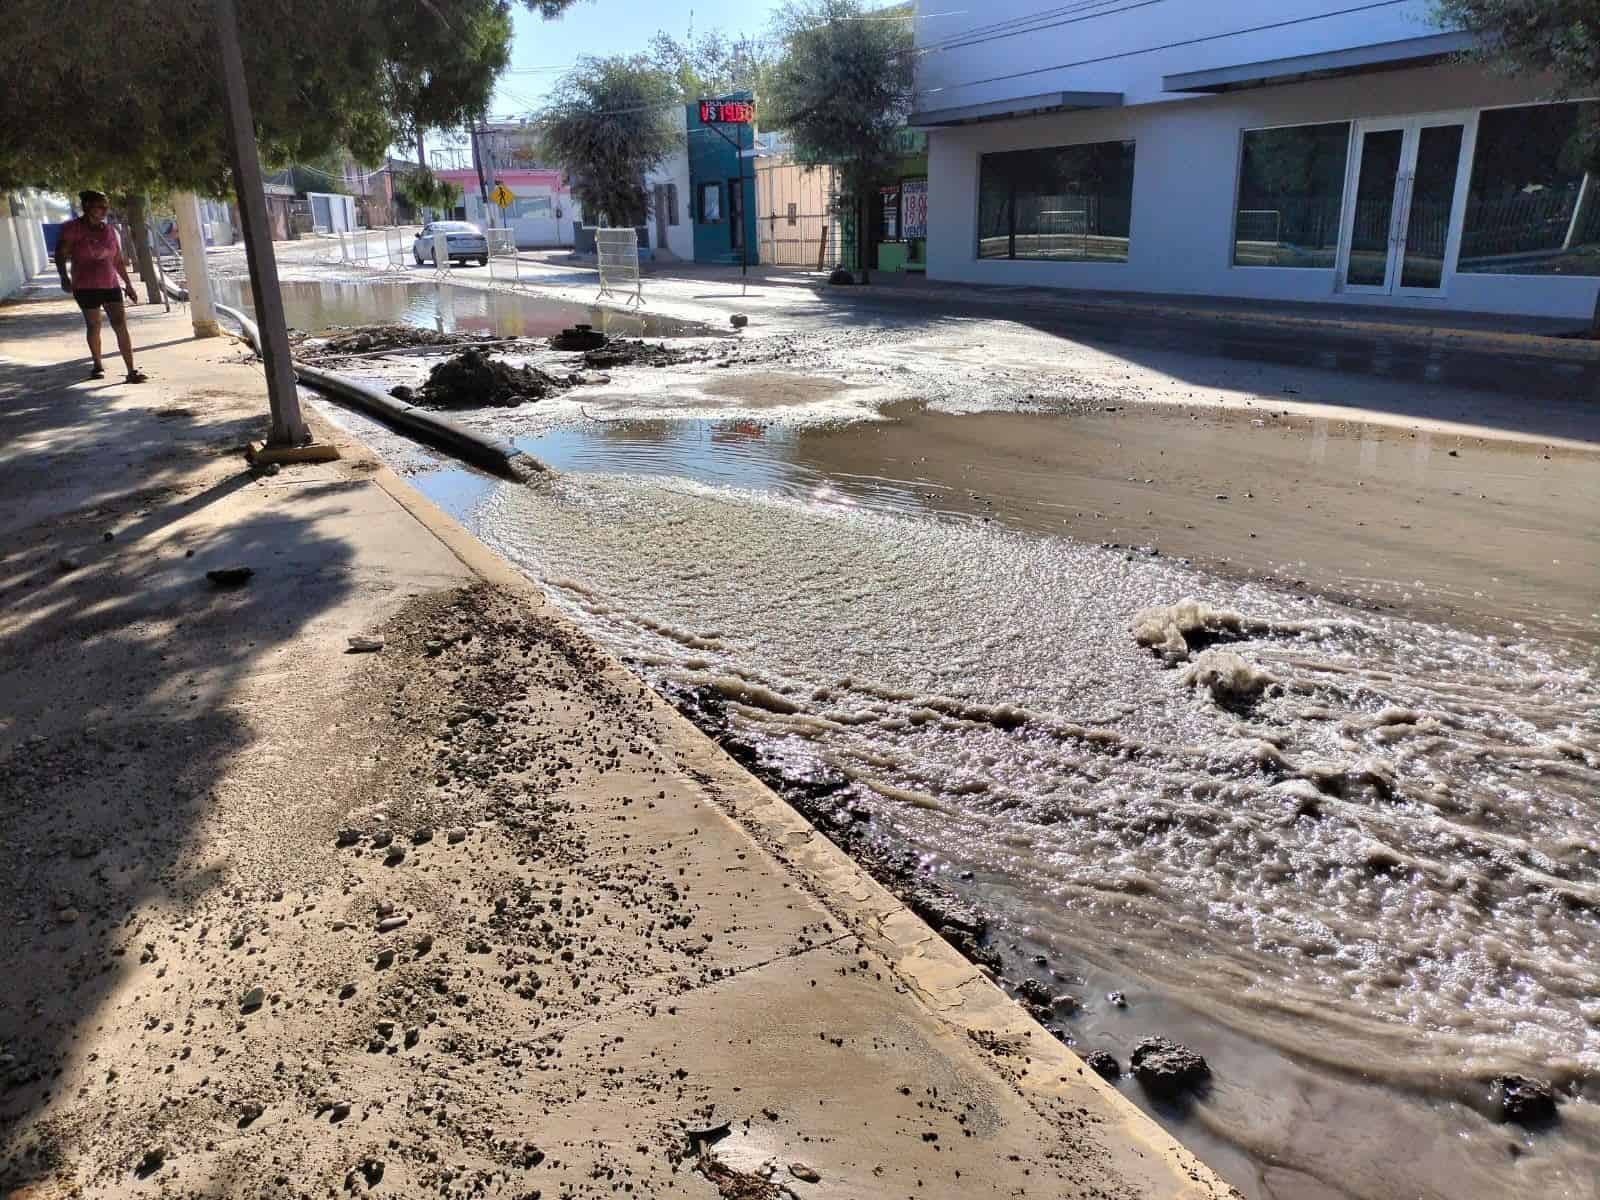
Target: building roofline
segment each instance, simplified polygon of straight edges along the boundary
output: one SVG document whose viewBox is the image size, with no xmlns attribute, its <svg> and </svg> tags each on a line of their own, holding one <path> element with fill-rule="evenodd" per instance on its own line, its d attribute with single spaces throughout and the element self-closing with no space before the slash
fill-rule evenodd
<svg viewBox="0 0 1600 1200">
<path fill-rule="evenodd" d="M 1281 85 L 1310 79 L 1426 65 L 1481 47 L 1481 39 L 1473 33 L 1457 31 L 1331 51 L 1167 75 L 1162 77 L 1164 91 L 1218 93 L 1256 87 Z"/>
<path fill-rule="evenodd" d="M 1121 107 L 1125 96 L 1120 92 L 1074 91 L 1050 93 L 983 103 L 913 112 L 906 122 L 908 128 L 938 127 L 1009 119 L 1065 111 Z"/>
</svg>

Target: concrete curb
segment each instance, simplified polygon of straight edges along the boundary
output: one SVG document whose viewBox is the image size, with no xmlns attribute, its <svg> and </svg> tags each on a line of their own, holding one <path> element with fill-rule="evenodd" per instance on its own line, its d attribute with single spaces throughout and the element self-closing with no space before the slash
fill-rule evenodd
<svg viewBox="0 0 1600 1200">
<path fill-rule="evenodd" d="M 1060 1108 L 1092 1111 L 1110 1159 L 1137 1196 L 1218 1200 L 1239 1195 L 1206 1165 L 1048 1032 L 909 908 L 816 829 L 799 812 L 755 778 L 652 689 L 649 699 L 655 716 L 676 733 L 684 764 L 702 779 L 726 818 L 761 848 L 777 866 L 820 901 L 852 933 L 889 963 L 898 986 L 911 992 L 938 1022 L 989 1056 L 996 1074 L 1043 1113 Z M 624 664 L 550 605 L 539 586 L 435 505 L 389 467 L 380 464 L 371 479 L 481 580 L 519 596 L 543 617 L 560 622 L 596 648 L 608 674 L 635 687 L 640 683 Z"/>
<path fill-rule="evenodd" d="M 508 441 L 483 435 L 430 411 L 398 400 L 377 389 L 324 369 L 297 362 L 293 364 L 296 375 L 304 384 L 326 393 L 365 412 L 396 429 L 446 451 L 471 464 L 507 479 L 523 482 L 549 473 L 549 468 Z M 216 310 L 237 323 L 252 346 L 260 353 L 259 332 L 253 321 L 242 312 L 217 303 Z"/>
<path fill-rule="evenodd" d="M 1342 332 L 1425 345 L 1443 345 L 1515 352 L 1537 357 L 1571 361 L 1600 361 L 1600 341 L 1575 337 L 1436 326 L 1345 317 L 1300 315 L 1262 310 L 1221 310 L 1172 302 L 1139 302 L 1072 297 L 1070 293 L 1044 301 L 1051 310 L 1064 313 L 1075 311 L 1161 317 L 1249 327 L 1302 330 L 1309 334 Z M 949 292 L 929 287 L 898 287 L 874 291 L 862 289 L 857 294 L 876 300 L 902 298 L 909 302 L 926 302 L 952 298 Z M 1014 295 L 990 296 L 978 291 L 964 291 L 955 299 L 998 306 L 1018 303 Z M 810 288 L 818 294 L 831 294 L 830 285 L 818 282 Z M 1574 333 L 1580 330 L 1580 323 L 1574 321 Z"/>
</svg>

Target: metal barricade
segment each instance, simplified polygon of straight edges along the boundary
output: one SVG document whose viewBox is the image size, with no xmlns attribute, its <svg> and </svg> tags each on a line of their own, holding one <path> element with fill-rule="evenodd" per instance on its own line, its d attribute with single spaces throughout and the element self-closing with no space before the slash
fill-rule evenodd
<svg viewBox="0 0 1600 1200">
<path fill-rule="evenodd" d="M 510 282 L 513 287 L 520 285 L 520 266 L 514 231 L 509 229 L 488 229 L 486 233 L 488 244 L 490 281 Z"/>
<path fill-rule="evenodd" d="M 403 234 L 400 229 L 392 227 L 384 230 L 385 270 L 406 270 L 408 252 Z"/>
<path fill-rule="evenodd" d="M 622 295 L 627 303 L 643 304 L 638 252 L 638 231 L 632 228 L 598 228 L 596 232 L 596 247 L 600 281 L 599 297 Z"/>
<path fill-rule="evenodd" d="M 436 229 L 433 235 L 433 265 L 436 278 L 446 278 L 450 267 L 450 261 L 447 234 L 443 231 Z"/>
</svg>

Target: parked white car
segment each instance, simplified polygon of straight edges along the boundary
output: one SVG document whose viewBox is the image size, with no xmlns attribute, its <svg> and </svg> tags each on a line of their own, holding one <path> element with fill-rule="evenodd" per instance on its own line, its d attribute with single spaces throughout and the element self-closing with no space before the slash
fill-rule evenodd
<svg viewBox="0 0 1600 1200">
<path fill-rule="evenodd" d="M 413 247 L 413 255 L 417 266 L 434 263 L 435 245 L 435 233 L 442 232 L 446 235 L 449 261 L 463 263 L 474 260 L 481 266 L 488 265 L 488 244 L 481 228 L 475 224 L 463 221 L 436 221 L 424 226 L 416 236 Z"/>
</svg>

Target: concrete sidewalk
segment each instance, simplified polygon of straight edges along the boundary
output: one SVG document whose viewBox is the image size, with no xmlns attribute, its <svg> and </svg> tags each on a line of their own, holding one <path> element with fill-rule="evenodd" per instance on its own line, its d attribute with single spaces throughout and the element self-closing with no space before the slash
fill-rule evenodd
<svg viewBox="0 0 1600 1200">
<path fill-rule="evenodd" d="M 1585 321 L 1342 302 L 1310 303 L 1177 294 L 1119 292 L 1032 286 L 979 285 L 929 280 L 919 273 L 872 273 L 870 286 L 830 286 L 824 273 L 799 267 L 751 266 L 747 285 L 758 295 L 767 290 L 805 288 L 839 305 L 889 303 L 924 307 L 932 314 L 973 306 L 1042 312 L 1182 321 L 1230 328 L 1288 330 L 1309 336 L 1352 335 L 1426 344 L 1501 351 L 1578 362 L 1600 361 L 1600 342 L 1586 337 Z M 643 273 L 647 292 L 663 289 L 672 294 L 690 285 L 702 289 L 709 284 L 739 287 L 745 279 L 737 266 L 662 263 L 646 264 Z M 597 280 L 592 260 L 564 251 L 528 251 L 519 256 L 527 268 L 544 272 L 547 282 L 581 286 Z"/>
<path fill-rule="evenodd" d="M 237 450 L 265 427 L 262 375 L 233 342 L 192 342 L 184 315 L 130 310 L 145 386 L 87 381 L 79 318 L 68 300 L 41 289 L 0 312 L 0 959 L 10 967 L 0 1021 L 0 1193 L 31 1196 L 425 1194 L 535 1196 L 1224 1196 L 1229 1190 L 908 911 L 609 657 L 553 613 L 523 580 L 347 438 L 342 462 L 251 474 Z M 252 567 L 242 587 L 214 587 L 207 570 Z M 352 635 L 384 637 L 379 653 L 346 652 Z"/>
</svg>

